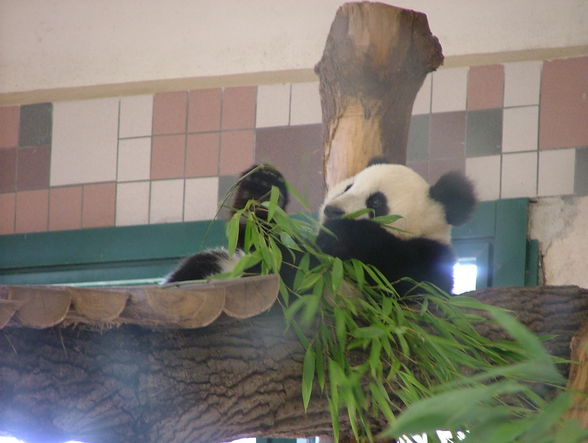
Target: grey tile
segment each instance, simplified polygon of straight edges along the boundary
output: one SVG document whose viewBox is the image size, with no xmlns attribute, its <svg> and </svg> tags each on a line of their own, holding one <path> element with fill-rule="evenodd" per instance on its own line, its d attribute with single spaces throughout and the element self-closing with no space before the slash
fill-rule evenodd
<svg viewBox="0 0 588 443">
<path fill-rule="evenodd" d="M 575 169 L 575 175 L 574 190 L 575 194 L 580 195 L 588 195 L 588 147 L 583 147 L 576 150 Z"/>
<path fill-rule="evenodd" d="M 229 196 L 229 192 L 234 191 L 233 186 L 237 183 L 239 176 L 227 175 L 225 176 L 219 176 L 219 182 L 218 197 L 220 210 L 219 215 L 219 219 L 224 220 L 228 220 L 230 215 L 230 210 L 228 209 L 232 206 L 233 200 L 233 196 L 232 192 Z"/>
<path fill-rule="evenodd" d="M 430 119 L 430 115 L 416 115 L 411 118 L 407 149 L 407 161 L 422 161 L 427 159 L 428 155 L 429 129 Z"/>
<path fill-rule="evenodd" d="M 500 154 L 502 145 L 502 124 L 503 120 L 502 109 L 489 109 L 491 110 L 471 111 L 467 113 L 466 146 L 466 157 L 484 156 Z"/>
<path fill-rule="evenodd" d="M 50 145 L 52 136 L 52 111 L 53 107 L 51 103 L 41 103 L 43 104 L 26 105 L 22 106 L 20 112 L 20 119 L 19 142 L 19 146 L 31 146 Z"/>
</svg>

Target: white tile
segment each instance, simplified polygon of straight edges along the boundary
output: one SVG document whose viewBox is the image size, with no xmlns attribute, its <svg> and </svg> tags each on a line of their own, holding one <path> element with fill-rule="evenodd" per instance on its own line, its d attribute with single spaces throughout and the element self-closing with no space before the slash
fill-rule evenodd
<svg viewBox="0 0 588 443">
<path fill-rule="evenodd" d="M 461 111 L 466 109 L 467 87 L 467 81 L 469 68 L 452 68 L 450 69 L 441 69 L 433 73 L 432 84 L 432 112 L 444 112 Z"/>
<path fill-rule="evenodd" d="M 466 158 L 466 175 L 473 181 L 478 199 L 482 201 L 495 200 L 500 198 L 501 159 L 499 155 L 494 156 L 489 156 Z"/>
<path fill-rule="evenodd" d="M 256 126 L 261 127 L 286 126 L 289 124 L 290 114 L 290 84 L 278 84 L 274 85 L 262 85 L 257 88 L 257 103 Z"/>
<path fill-rule="evenodd" d="M 181 222 L 183 217 L 183 205 L 184 183 L 184 179 L 174 179 L 170 180 L 151 181 L 150 215 L 149 220 L 151 224 L 158 223 Z"/>
<path fill-rule="evenodd" d="M 563 150 L 544 150 L 539 153 L 539 177 L 538 194 L 541 196 L 552 196 L 574 194 L 575 160 L 575 149 L 565 149 Z"/>
<path fill-rule="evenodd" d="M 142 138 L 125 139 L 119 141 L 118 156 L 118 166 L 117 181 L 123 181 L 146 180 L 150 179 L 151 143 L 151 137 L 144 137 Z"/>
<path fill-rule="evenodd" d="M 140 225 L 149 223 L 149 206 L 150 184 L 147 180 L 142 182 L 122 183 L 117 184 L 116 209 L 116 226 Z"/>
<path fill-rule="evenodd" d="M 128 137 L 135 137 L 150 136 L 152 131 L 153 99 L 153 95 L 144 95 L 142 96 L 134 96 L 121 98 L 120 105 L 120 120 L 119 137 L 123 138 Z"/>
<path fill-rule="evenodd" d="M 524 153 L 506 154 L 502 156 L 502 165 L 501 198 L 533 197 L 537 195 L 537 152 Z"/>
<path fill-rule="evenodd" d="M 426 77 L 422 85 L 415 98 L 412 110 L 412 115 L 427 114 L 431 112 L 431 97 L 432 77 L 431 73 L 426 76 Z"/>
<path fill-rule="evenodd" d="M 312 82 L 308 83 L 296 83 L 292 84 L 291 101 L 291 110 L 290 125 L 298 125 L 320 123 L 322 122 L 322 114 L 318 82 Z"/>
<path fill-rule="evenodd" d="M 537 106 L 509 108 L 503 110 L 503 135 L 502 146 L 503 152 L 510 152 L 536 150 L 538 141 L 538 119 L 539 111 Z"/>
<path fill-rule="evenodd" d="M 50 186 L 111 181 L 116 180 L 118 117 L 118 99 L 109 98 L 92 100 L 69 102 L 58 102 L 53 105 L 53 124 Z"/>
<path fill-rule="evenodd" d="M 218 199 L 219 181 L 218 177 L 208 177 L 204 178 L 186 179 L 184 216 L 184 221 L 210 220 L 215 218 L 218 208 Z"/>
<path fill-rule="evenodd" d="M 520 62 L 508 63 L 504 65 L 505 71 L 505 82 L 504 105 L 506 107 L 514 106 L 535 105 L 539 104 L 540 84 L 541 73 L 543 61 L 526 61 Z"/>
</svg>

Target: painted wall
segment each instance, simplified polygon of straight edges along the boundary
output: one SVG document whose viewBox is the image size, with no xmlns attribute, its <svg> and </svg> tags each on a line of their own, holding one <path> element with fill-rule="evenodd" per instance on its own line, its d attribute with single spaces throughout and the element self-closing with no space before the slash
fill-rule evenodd
<svg viewBox="0 0 588 443">
<path fill-rule="evenodd" d="M 321 56 L 328 29 L 342 0 L 167 0 L 103 0 L 0 0 L 0 93 L 150 80 L 298 69 L 311 69 Z M 470 0 L 397 0 L 391 3 L 427 13 L 432 31 L 440 40 L 447 56 L 588 45 L 588 3 L 584 0 L 496 0 L 492 1 Z"/>
</svg>

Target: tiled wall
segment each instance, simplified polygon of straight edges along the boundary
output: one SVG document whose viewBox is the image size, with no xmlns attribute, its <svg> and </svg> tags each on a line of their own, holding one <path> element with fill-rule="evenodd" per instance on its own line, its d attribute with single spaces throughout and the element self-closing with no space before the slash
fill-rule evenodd
<svg viewBox="0 0 588 443">
<path fill-rule="evenodd" d="M 308 198 L 312 210 L 317 208 L 324 193 L 322 177 L 322 129 L 318 82 L 171 92 L 152 95 L 6 107 L 0 107 L 0 234 L 4 234 L 212 219 L 216 215 L 218 204 L 242 170 L 255 162 L 271 162 Z M 525 196 L 588 194 L 588 57 L 441 70 L 427 77 L 414 105 L 407 163 L 432 182 L 448 170 L 461 169 L 476 181 L 480 197 L 485 200 Z"/>
<path fill-rule="evenodd" d="M 461 169 L 476 182 L 479 195 L 484 201 L 505 198 L 588 194 L 588 57 L 556 60 L 521 62 L 487 66 L 441 70 L 428 77 L 415 102 L 408 152 L 408 164 L 432 182 L 449 169 Z"/>
</svg>

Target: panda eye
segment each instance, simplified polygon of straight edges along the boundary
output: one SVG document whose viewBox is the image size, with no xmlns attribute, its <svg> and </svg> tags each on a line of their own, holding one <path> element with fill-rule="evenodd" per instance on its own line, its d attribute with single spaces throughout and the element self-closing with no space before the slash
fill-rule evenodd
<svg viewBox="0 0 588 443">
<path fill-rule="evenodd" d="M 387 215 L 389 211 L 388 209 L 386 196 L 380 192 L 375 192 L 368 197 L 366 201 L 366 207 L 372 210 L 370 214 L 370 218 L 380 216 Z"/>
</svg>

